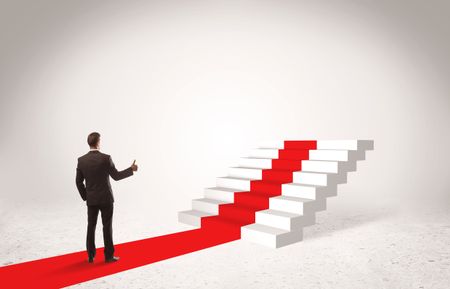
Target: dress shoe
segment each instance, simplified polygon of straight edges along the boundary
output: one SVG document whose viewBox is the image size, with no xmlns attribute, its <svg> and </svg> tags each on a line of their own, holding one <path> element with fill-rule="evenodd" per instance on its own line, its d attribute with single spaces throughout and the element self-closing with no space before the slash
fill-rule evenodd
<svg viewBox="0 0 450 289">
<path fill-rule="evenodd" d="M 94 261 L 94 257 L 89 257 L 88 260 L 89 263 L 93 263 Z"/>
<path fill-rule="evenodd" d="M 107 263 L 111 263 L 116 262 L 120 259 L 120 257 L 114 256 L 113 257 L 105 259 L 106 264 Z"/>
</svg>

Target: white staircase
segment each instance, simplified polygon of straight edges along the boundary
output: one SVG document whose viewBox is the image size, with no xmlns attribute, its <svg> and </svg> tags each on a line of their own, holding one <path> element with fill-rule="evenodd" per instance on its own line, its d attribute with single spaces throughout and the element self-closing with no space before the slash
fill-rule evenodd
<svg viewBox="0 0 450 289">
<path fill-rule="evenodd" d="M 315 213 L 326 209 L 326 199 L 337 195 L 337 185 L 347 182 L 347 173 L 356 170 L 357 161 L 365 159 L 365 151 L 373 149 L 373 141 L 367 140 L 339 140 L 335 141 L 317 141 L 313 149 L 309 149 L 308 159 L 297 160 L 301 163 L 301 170 L 292 171 L 292 183 L 281 183 L 281 194 L 274 196 L 268 197 L 269 209 L 258 210 L 254 211 L 254 222 L 241 227 L 241 239 L 276 248 L 291 244 L 302 240 L 302 228 L 315 224 Z M 258 149 L 251 150 L 248 156 L 239 160 L 238 167 L 230 168 L 227 176 L 217 178 L 215 187 L 205 189 L 204 198 L 192 200 L 192 210 L 179 212 L 179 221 L 194 226 L 201 226 L 201 218 L 218 215 L 220 205 L 235 203 L 235 193 L 252 191 L 252 182 L 263 179 L 263 170 L 272 170 L 273 160 L 282 160 L 297 161 L 289 157 L 283 157 L 282 153 L 294 153 L 298 149 L 285 148 L 286 141 L 264 142 Z"/>
</svg>

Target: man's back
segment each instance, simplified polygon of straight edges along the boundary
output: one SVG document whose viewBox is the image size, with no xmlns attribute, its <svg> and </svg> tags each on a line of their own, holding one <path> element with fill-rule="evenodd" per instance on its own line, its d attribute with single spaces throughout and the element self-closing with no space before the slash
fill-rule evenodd
<svg viewBox="0 0 450 289">
<path fill-rule="evenodd" d="M 106 154 L 102 153 L 97 150 L 91 150 L 86 154 L 78 158 L 76 181 L 78 189 L 82 198 L 87 201 L 88 206 L 109 204 L 114 202 L 114 199 L 109 178 L 110 175 L 115 180 L 119 180 L 133 175 L 133 171 L 131 167 L 119 172 L 116 168 L 110 156 Z M 84 187 L 83 180 L 87 180 Z"/>
<path fill-rule="evenodd" d="M 104 250 L 105 262 L 109 263 L 118 261 L 119 257 L 114 256 L 114 248 L 112 232 L 112 221 L 114 206 L 114 199 L 109 178 L 110 175 L 115 181 L 131 176 L 138 168 L 135 159 L 130 167 L 122 171 L 117 171 L 113 162 L 110 156 L 99 151 L 100 143 L 100 135 L 97 131 L 89 134 L 87 140 L 90 150 L 88 153 L 78 158 L 78 162 L 76 172 L 76 185 L 82 199 L 87 202 L 88 224 L 86 240 L 86 247 L 88 255 L 88 261 L 93 264 L 96 253 L 95 238 L 95 230 L 99 213 L 101 211 L 103 227 Z"/>
</svg>

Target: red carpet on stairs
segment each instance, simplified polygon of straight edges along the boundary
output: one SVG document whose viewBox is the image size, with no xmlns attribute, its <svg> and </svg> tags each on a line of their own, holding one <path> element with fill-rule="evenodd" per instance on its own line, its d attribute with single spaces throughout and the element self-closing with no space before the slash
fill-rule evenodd
<svg viewBox="0 0 450 289">
<path fill-rule="evenodd" d="M 262 176 L 262 180 L 252 180 L 250 183 L 250 191 L 246 192 L 235 192 L 234 203 L 219 205 L 219 213 L 217 216 L 205 217 L 201 219 L 202 228 L 214 227 L 218 224 L 222 225 L 227 224 L 230 228 L 234 228 L 240 234 L 240 227 L 254 223 L 256 211 L 264 210 L 269 208 L 269 198 L 276 196 L 281 195 L 282 184 L 292 182 L 293 172 L 301 170 L 301 160 L 309 160 L 309 150 L 316 149 L 317 144 L 316 141 L 284 141 L 284 148 L 278 151 L 279 155 L 278 159 L 272 159 L 272 168 L 263 170 Z"/>
</svg>

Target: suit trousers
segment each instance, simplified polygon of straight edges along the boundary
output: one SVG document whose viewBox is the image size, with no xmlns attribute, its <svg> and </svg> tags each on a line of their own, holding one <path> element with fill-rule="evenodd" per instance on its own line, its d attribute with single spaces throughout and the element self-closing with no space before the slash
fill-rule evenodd
<svg viewBox="0 0 450 289">
<path fill-rule="evenodd" d="M 97 206 L 87 206 L 88 221 L 87 232 L 86 244 L 87 252 L 89 257 L 95 257 L 96 253 L 95 238 L 95 233 L 98 216 L 99 210 L 101 213 L 103 228 L 103 238 L 105 247 L 104 252 L 105 259 L 113 257 L 114 253 L 114 248 L 112 234 L 113 203 L 105 205 Z"/>
</svg>

